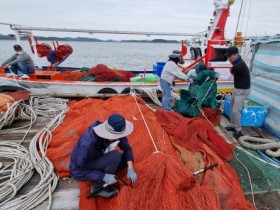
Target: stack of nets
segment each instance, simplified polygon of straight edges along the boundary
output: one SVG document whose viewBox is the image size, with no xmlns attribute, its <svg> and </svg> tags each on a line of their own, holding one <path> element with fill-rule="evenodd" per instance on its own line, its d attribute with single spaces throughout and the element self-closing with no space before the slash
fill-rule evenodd
<svg viewBox="0 0 280 210">
<path fill-rule="evenodd" d="M 110 68 L 103 64 L 98 64 L 98 65 L 89 69 L 89 74 L 94 76 L 95 77 L 95 81 L 99 82 L 110 81 L 118 81 L 129 82 L 131 77 L 133 77 L 136 75 L 132 73 L 122 70 L 114 70 Z"/>
<path fill-rule="evenodd" d="M 188 90 L 181 90 L 180 94 L 181 98 L 180 100 L 176 101 L 175 110 L 177 112 L 187 117 L 197 117 L 199 116 L 201 107 L 217 108 L 218 107 L 218 103 L 216 98 L 217 88 L 216 80 L 214 77 L 215 73 L 213 71 L 209 70 L 205 70 L 198 74 L 199 75 L 194 78 L 194 80 L 196 84 L 190 86 Z"/>
<path fill-rule="evenodd" d="M 124 186 L 120 184 L 120 190 L 119 195 L 111 199 L 96 198 L 86 199 L 91 183 L 85 182 L 80 182 L 80 209 L 116 209 L 120 210 L 129 209 L 143 210 L 148 209 L 223 209 L 251 209 L 244 197 L 236 172 L 224 161 L 231 159 L 233 146 L 226 143 L 224 139 L 218 135 L 211 125 L 204 118 L 186 119 L 178 113 L 159 111 L 155 112 L 145 105 L 141 98 L 128 97 L 114 97 L 105 101 L 97 99 L 88 99 L 70 102 L 70 110 L 67 114 L 62 125 L 55 130 L 47 154 L 53 163 L 61 178 L 70 176 L 69 165 L 71 151 L 83 132 L 96 120 L 105 121 L 112 113 L 119 113 L 134 124 L 135 129 L 128 138 L 133 150 L 135 158 L 134 167 L 138 175 L 138 181 L 131 186 Z M 196 177 L 191 173 L 197 170 L 217 162 L 219 166 Z M 155 150 L 140 113 L 139 107 L 143 114 L 159 152 L 155 154 Z M 116 175 L 127 181 L 125 168 Z M 212 123 L 219 123 L 214 117 L 214 113 L 205 113 L 214 119 Z"/>
<path fill-rule="evenodd" d="M 88 73 L 86 72 L 81 71 L 77 70 L 78 71 L 74 70 L 76 71 L 63 71 L 62 73 L 64 80 L 69 81 L 80 81 L 87 77 L 88 75 Z"/>
</svg>

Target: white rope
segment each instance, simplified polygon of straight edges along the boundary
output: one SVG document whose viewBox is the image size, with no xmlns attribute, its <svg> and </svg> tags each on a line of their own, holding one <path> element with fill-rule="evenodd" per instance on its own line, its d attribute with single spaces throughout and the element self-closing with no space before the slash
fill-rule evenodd
<svg viewBox="0 0 280 210">
<path fill-rule="evenodd" d="M 131 93 L 130 93 L 134 99 L 140 113 L 144 123 L 149 135 L 153 145 L 155 149 L 155 152 L 153 153 L 159 153 L 159 151 L 154 140 L 149 128 L 146 121 L 141 109 L 138 103 L 136 98 L 136 94 L 135 90 L 131 90 Z"/>
<path fill-rule="evenodd" d="M 235 153 L 234 154 L 234 155 L 236 159 L 243 167 L 246 171 L 249 179 L 250 187 L 252 195 L 252 201 L 255 209 L 257 210 L 257 206 L 256 208 L 254 193 L 253 186 L 250 173 L 246 166 L 241 162 Z"/>
<path fill-rule="evenodd" d="M 51 121 L 33 137 L 29 146 L 29 151 L 21 145 L 10 142 L 2 142 L 0 145 L 0 157 L 12 158 L 14 161 L 13 163 L 0 169 L 0 173 L 4 178 L 4 182 L 2 181 L 0 185 L 0 209 L 19 209 L 28 210 L 37 206 L 47 199 L 50 201 L 47 209 L 51 209 L 52 201 L 51 196 L 57 185 L 59 177 L 55 172 L 52 162 L 46 157 L 46 151 L 49 143 L 52 137 L 52 132 L 63 120 L 68 109 L 67 104 L 68 100 L 52 98 L 31 98 L 30 102 L 31 106 L 26 105 L 22 106 L 25 110 L 21 117 L 26 117 L 30 116 L 31 126 L 35 121 L 34 116 L 38 115 L 48 117 L 54 117 Z M 23 195 L 16 196 L 17 191 L 32 177 L 35 169 L 40 176 L 40 181 L 32 190 Z M 23 141 L 28 132 L 27 132 L 20 143 Z"/>
<path fill-rule="evenodd" d="M 158 91 L 162 91 L 162 90 L 159 85 L 158 87 L 146 88 L 137 88 L 140 90 L 144 92 L 151 98 L 154 103 L 161 107 L 162 107 L 162 104 L 158 97 Z M 172 105 L 174 108 L 176 100 L 179 100 L 180 99 L 180 95 L 175 93 L 176 92 L 171 91 L 171 95 Z"/>
<path fill-rule="evenodd" d="M 251 0 L 250 0 L 249 7 L 248 16 L 246 26 L 245 36 L 244 34 L 245 38 L 247 35 L 248 28 L 250 16 L 251 10 Z"/>
<path fill-rule="evenodd" d="M 280 143 L 277 142 L 273 140 L 267 139 L 259 138 L 248 136 L 243 136 L 239 138 L 238 141 L 241 145 L 247 148 L 254 150 L 264 150 L 266 154 L 272 157 L 280 157 Z"/>
<path fill-rule="evenodd" d="M 17 79 L 16 79 L 14 74 L 10 67 L 7 68 L 9 69 L 11 74 L 12 74 L 13 78 L 16 83 L 18 87 L 21 87 L 18 82 Z"/>
</svg>

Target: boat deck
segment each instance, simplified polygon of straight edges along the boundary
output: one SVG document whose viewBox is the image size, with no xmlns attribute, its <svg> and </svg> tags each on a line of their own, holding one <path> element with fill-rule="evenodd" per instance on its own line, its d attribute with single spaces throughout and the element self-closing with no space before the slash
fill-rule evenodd
<svg viewBox="0 0 280 210">
<path fill-rule="evenodd" d="M 68 179 L 60 179 L 57 188 L 53 194 L 53 198 L 52 209 L 56 210 L 61 209 L 69 210 L 74 209 L 78 209 L 79 201 L 79 183 L 71 178 Z M 258 209 L 272 209 L 279 210 L 280 202 L 280 190 L 274 190 L 276 191 L 260 192 L 255 192 L 255 202 Z M 8 141 L 19 142 L 23 137 L 27 129 L 23 129 L 13 130 L 0 130 L 0 141 Z M 49 120 L 44 118 L 38 118 L 22 144 L 27 147 L 31 140 L 38 130 L 47 124 Z M 268 138 L 275 139 L 269 132 L 262 128 L 252 128 L 248 127 L 244 129 L 243 128 L 242 133 L 252 136 Z M 39 181 L 39 175 L 35 173 L 32 178 L 19 192 L 19 194 L 23 194 L 27 192 L 35 186 Z M 228 119 L 223 116 L 221 122 L 221 126 L 216 128 L 229 140 L 233 138 L 222 127 L 229 125 Z M 12 128 L 16 128 L 25 125 L 29 123 L 28 121 L 16 121 L 12 126 Z M 47 200 L 34 209 L 40 210 L 46 209 L 48 205 L 48 200 Z M 0 162 L 1 162 L 5 165 L 9 163 L 6 159 L 2 161 L 0 158 Z M 246 194 L 247 200 L 252 200 L 251 194 Z M 154 104 L 148 103 L 153 108 L 157 108 Z"/>
</svg>

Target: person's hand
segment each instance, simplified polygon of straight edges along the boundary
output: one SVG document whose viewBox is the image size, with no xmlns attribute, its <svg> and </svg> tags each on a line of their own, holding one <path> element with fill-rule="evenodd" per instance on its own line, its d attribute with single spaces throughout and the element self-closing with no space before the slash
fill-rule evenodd
<svg viewBox="0 0 280 210">
<path fill-rule="evenodd" d="M 188 78 L 187 81 L 188 83 L 189 81 L 191 85 L 195 83 L 194 82 L 192 78 Z"/>
<path fill-rule="evenodd" d="M 104 180 L 107 184 L 112 185 L 116 183 L 117 183 L 117 181 L 115 177 L 116 176 L 112 174 L 108 174 L 106 173 L 103 179 L 103 182 Z"/>
<path fill-rule="evenodd" d="M 137 175 L 133 169 L 134 168 L 129 168 L 127 174 L 127 178 L 129 178 L 133 184 L 137 179 Z"/>
<path fill-rule="evenodd" d="M 7 64 L 2 67 L 4 68 L 8 68 L 12 66 L 9 64 Z"/>
</svg>

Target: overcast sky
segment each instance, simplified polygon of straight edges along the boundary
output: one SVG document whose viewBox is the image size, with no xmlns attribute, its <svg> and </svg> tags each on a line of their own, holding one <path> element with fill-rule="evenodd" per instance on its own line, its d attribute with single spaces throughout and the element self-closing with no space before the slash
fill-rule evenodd
<svg viewBox="0 0 280 210">
<path fill-rule="evenodd" d="M 0 22 L 4 22 L 21 24 L 29 26 L 56 27 L 113 30 L 148 31 L 157 32 L 183 32 L 194 33 L 206 30 L 214 9 L 213 0 L 112 0 L 47 0 L 43 1 L 39 0 L 13 0 L 8 1 L 0 0 Z M 247 35 L 274 35 L 280 32 L 280 0 L 251 0 L 251 11 L 247 31 Z M 103 39 L 152 39 L 160 37 L 154 37 L 148 38 L 144 36 L 111 35 L 97 34 L 91 35 L 87 34 L 67 33 L 35 32 L 35 35 L 41 35 L 48 36 L 52 35 L 59 36 L 69 36 L 74 37 L 78 36 L 93 37 Z M 226 31 L 227 38 L 232 38 L 234 34 L 241 2 L 241 0 L 235 0 L 235 4 L 231 8 L 231 14 L 227 22 Z M 244 0 L 244 5 L 246 9 L 242 28 L 243 34 L 245 34 L 250 0 Z M 12 33 L 8 26 L 0 26 L 0 33 L 5 34 Z M 160 38 L 176 39 L 181 40 L 181 37 L 162 37 Z"/>
</svg>

